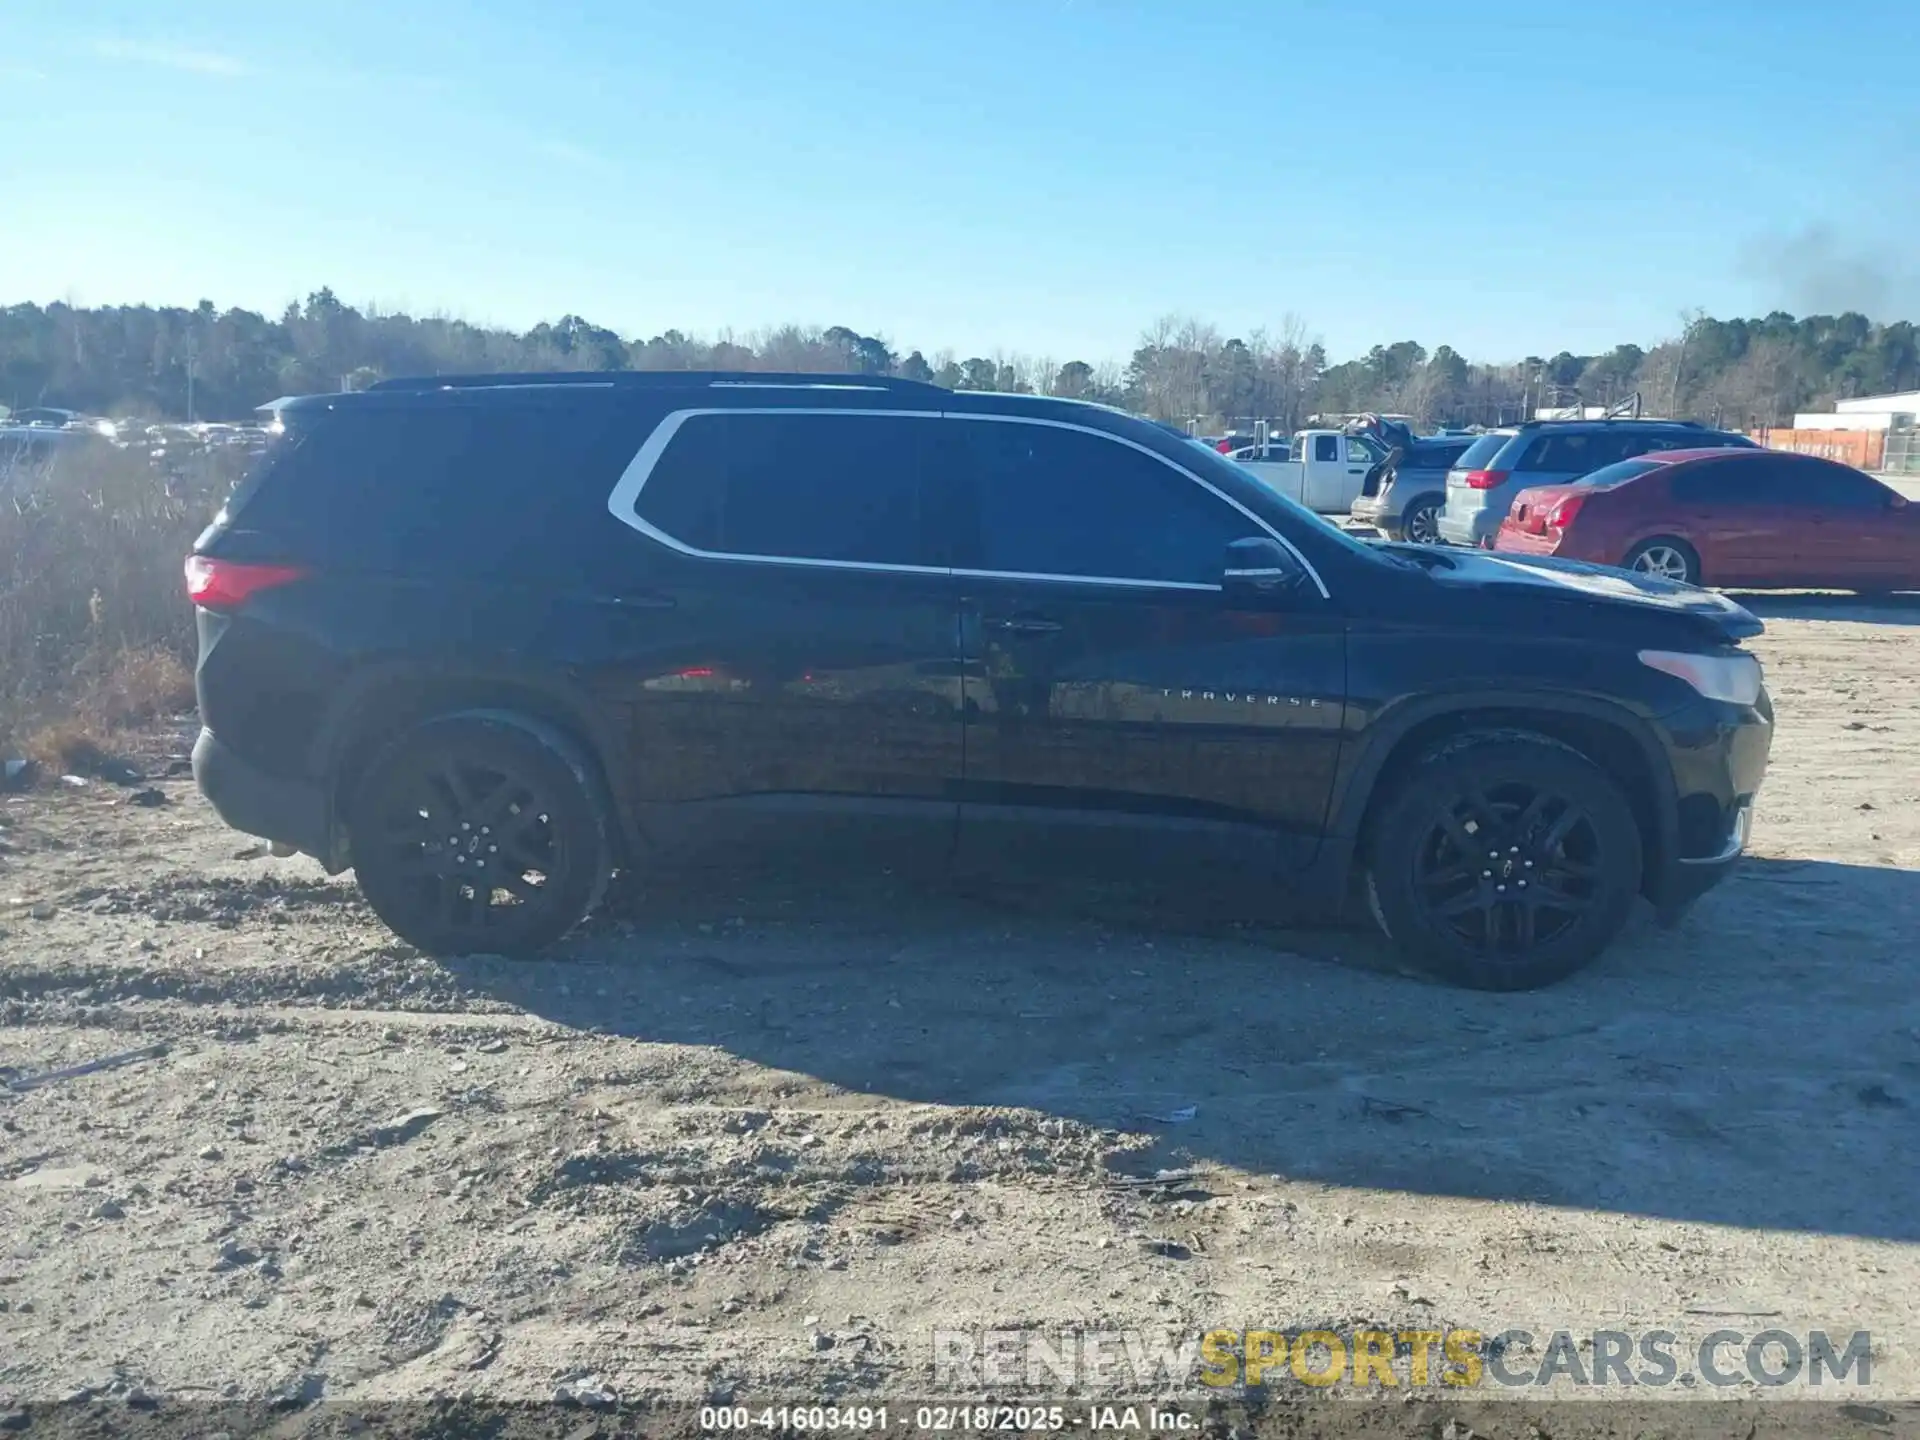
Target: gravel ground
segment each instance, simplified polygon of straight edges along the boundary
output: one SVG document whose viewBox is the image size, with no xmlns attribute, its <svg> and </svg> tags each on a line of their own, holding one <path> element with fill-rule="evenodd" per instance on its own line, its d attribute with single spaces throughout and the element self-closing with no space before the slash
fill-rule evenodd
<svg viewBox="0 0 1920 1440">
<path fill-rule="evenodd" d="M 659 874 L 631 888 L 550 962 L 429 961 L 384 933 L 350 887 L 224 830 L 182 777 L 158 781 L 159 805 L 103 781 L 0 802 L 0 1067 L 18 1079 L 155 1045 L 120 1065 L 0 1094 L 0 1403 L 74 1395 L 341 1398 L 782 1398 L 929 1393 L 934 1329 L 1098 1327 L 1156 1332 L 1337 1326 L 1873 1332 L 1873 1394 L 1920 1398 L 1920 1161 L 1920 807 L 1920 606 L 1868 608 L 1836 596 L 1754 598 L 1780 728 L 1748 865 L 1668 934 L 1644 916 L 1594 969 L 1547 993 L 1489 998 L 1404 976 L 1370 933 L 1314 931 L 1074 881 L 981 893 L 885 873 Z M 145 760 L 160 769 L 184 737 L 162 734 Z"/>
</svg>

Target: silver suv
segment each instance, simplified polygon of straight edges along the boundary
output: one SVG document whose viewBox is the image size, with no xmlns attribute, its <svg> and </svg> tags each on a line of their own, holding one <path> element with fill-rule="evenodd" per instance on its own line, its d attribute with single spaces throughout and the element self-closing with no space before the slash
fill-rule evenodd
<svg viewBox="0 0 1920 1440">
<path fill-rule="evenodd" d="M 1662 450 L 1725 447 L 1756 448 L 1755 442 L 1743 435 L 1712 429 L 1691 421 L 1623 420 L 1534 421 L 1485 433 L 1472 443 L 1447 473 L 1445 503 L 1438 522 L 1439 538 L 1447 544 L 1476 547 L 1491 543 L 1514 498 L 1522 489 L 1569 482 L 1619 461 Z"/>
</svg>

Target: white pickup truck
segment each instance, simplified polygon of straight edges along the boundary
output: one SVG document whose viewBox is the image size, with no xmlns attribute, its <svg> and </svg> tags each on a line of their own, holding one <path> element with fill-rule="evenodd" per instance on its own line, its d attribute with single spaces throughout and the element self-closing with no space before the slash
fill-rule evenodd
<svg viewBox="0 0 1920 1440">
<path fill-rule="evenodd" d="M 1232 452 L 1228 457 L 1242 464 L 1268 487 L 1312 510 L 1325 514 L 1346 514 L 1362 492 L 1365 476 L 1388 452 L 1369 437 L 1325 428 L 1297 431 L 1288 442 L 1272 437 Z"/>
</svg>

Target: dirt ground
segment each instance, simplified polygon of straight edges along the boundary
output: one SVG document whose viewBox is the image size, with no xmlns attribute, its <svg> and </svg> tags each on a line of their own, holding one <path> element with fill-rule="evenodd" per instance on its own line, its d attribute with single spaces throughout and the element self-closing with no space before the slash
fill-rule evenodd
<svg viewBox="0 0 1920 1440">
<path fill-rule="evenodd" d="M 155 782 L 166 803 L 143 807 L 116 785 L 55 786 L 0 802 L 0 1062 L 14 1080 L 162 1042 L 126 1064 L 0 1094 L 0 1404 L 78 1394 L 396 1399 L 438 1395 L 724 1399 L 931 1393 L 934 1329 L 1095 1327 L 1164 1332 L 1368 1324 L 1397 1328 L 1872 1331 L 1873 1393 L 1920 1398 L 1920 762 L 1920 608 L 1807 597 L 1752 597 L 1780 727 L 1748 865 L 1668 934 L 1645 915 L 1594 969 L 1546 993 L 1497 997 L 1452 991 L 1400 973 L 1371 933 L 1291 930 L 1076 883 L 979 893 L 882 874 L 654 874 L 547 963 L 431 962 L 386 935 L 351 888 L 223 829 L 182 776 Z M 184 753 L 185 733 L 155 738 L 152 766 Z"/>
</svg>

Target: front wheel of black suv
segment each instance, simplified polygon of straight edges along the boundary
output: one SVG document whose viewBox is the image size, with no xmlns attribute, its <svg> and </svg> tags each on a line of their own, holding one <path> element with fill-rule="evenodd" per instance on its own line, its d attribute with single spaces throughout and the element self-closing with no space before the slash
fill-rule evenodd
<svg viewBox="0 0 1920 1440">
<path fill-rule="evenodd" d="M 517 725 L 510 717 L 475 714 L 431 720 L 399 739 L 373 762 L 355 789 L 346 816 L 358 886 L 375 912 L 393 932 L 430 954 L 529 954 L 562 937 L 597 903 L 609 876 L 610 853 L 605 816 L 576 760 L 563 754 L 537 727 Z"/>
<path fill-rule="evenodd" d="M 1577 751 L 1545 736 L 1505 730 L 1464 736 L 1444 743 L 1425 756 L 1375 816 L 1368 837 L 1368 894 L 1376 918 L 1390 940 L 1424 968 L 1453 983 L 1484 990 L 1527 990 L 1556 982 L 1587 964 L 1609 944 L 1624 924 L 1640 884 L 1643 843 L 1629 803 L 1619 785 Z"/>
</svg>

